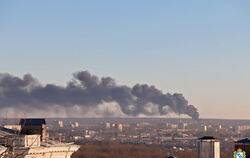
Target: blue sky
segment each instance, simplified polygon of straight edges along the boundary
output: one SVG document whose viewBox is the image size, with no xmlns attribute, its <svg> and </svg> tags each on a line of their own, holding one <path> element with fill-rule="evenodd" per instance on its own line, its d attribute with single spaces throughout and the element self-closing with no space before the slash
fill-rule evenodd
<svg viewBox="0 0 250 158">
<path fill-rule="evenodd" d="M 250 63 L 250 1 L 244 0 L 223 0 L 219 1 L 207 0 L 202 1 L 196 0 L 187 1 L 183 0 L 146 1 L 148 0 L 128 1 L 78 1 L 54 0 L 34 1 L 30 0 L 18 1 L 2 0 L 0 4 L 0 72 L 8 72 L 20 76 L 26 73 L 30 73 L 37 77 L 43 83 L 66 84 L 71 78 L 73 72 L 81 70 L 87 70 L 99 76 L 111 76 L 120 84 L 126 84 L 131 86 L 137 83 L 146 83 L 155 85 L 165 92 L 176 92 L 183 93 L 186 98 L 199 109 L 202 118 L 239 118 L 250 119 L 250 75 L 249 71 Z"/>
</svg>

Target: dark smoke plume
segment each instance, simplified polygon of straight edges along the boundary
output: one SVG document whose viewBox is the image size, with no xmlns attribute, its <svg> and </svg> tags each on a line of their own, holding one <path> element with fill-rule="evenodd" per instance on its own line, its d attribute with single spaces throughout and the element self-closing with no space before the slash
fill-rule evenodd
<svg viewBox="0 0 250 158">
<path fill-rule="evenodd" d="M 97 76 L 93 75 L 86 71 L 83 71 L 73 74 L 73 80 L 68 83 L 67 86 L 60 86 L 52 84 L 48 84 L 44 86 L 40 84 L 38 80 L 34 78 L 29 74 L 24 75 L 22 79 L 6 73 L 0 74 L 0 108 L 29 106 L 33 108 L 41 109 L 44 107 L 49 107 L 54 105 L 58 105 L 66 107 L 70 107 L 76 105 L 87 107 L 94 107 L 105 102 L 117 102 L 119 105 L 122 112 L 127 115 L 132 116 L 137 116 L 140 114 L 149 115 L 165 115 L 171 112 L 188 115 L 194 119 L 198 119 L 199 115 L 198 111 L 193 105 L 189 105 L 187 100 L 183 96 L 182 94 L 165 94 L 153 86 L 149 86 L 146 84 L 138 84 L 131 88 L 127 86 L 116 85 L 115 80 L 109 77 L 98 78 Z"/>
</svg>

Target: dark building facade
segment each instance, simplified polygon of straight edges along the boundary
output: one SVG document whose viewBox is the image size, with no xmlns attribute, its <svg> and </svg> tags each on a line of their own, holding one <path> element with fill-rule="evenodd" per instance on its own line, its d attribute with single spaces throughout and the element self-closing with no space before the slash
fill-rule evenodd
<svg viewBox="0 0 250 158">
<path fill-rule="evenodd" d="M 46 131 L 45 127 L 46 123 L 45 119 L 41 118 L 26 118 L 24 119 L 20 119 L 19 125 L 20 123 L 21 127 L 21 134 L 30 135 L 37 134 L 41 135 L 41 139 L 43 142 L 46 138 Z"/>
</svg>

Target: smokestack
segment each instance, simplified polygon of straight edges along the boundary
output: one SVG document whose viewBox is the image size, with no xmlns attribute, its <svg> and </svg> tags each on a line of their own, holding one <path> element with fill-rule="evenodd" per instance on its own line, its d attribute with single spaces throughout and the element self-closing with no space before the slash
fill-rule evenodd
<svg viewBox="0 0 250 158">
<path fill-rule="evenodd" d="M 87 71 L 81 71 L 73 74 L 73 79 L 65 86 L 60 86 L 53 84 L 41 85 L 38 80 L 33 77 L 29 74 L 24 75 L 23 79 L 6 73 L 0 74 L 0 108 L 13 107 L 13 108 L 26 106 L 38 109 L 46 107 L 50 107 L 54 105 L 58 105 L 64 107 L 71 107 L 75 105 L 82 107 L 96 107 L 104 103 L 117 102 L 122 112 L 123 113 L 128 116 L 137 116 L 141 114 L 148 116 L 165 115 L 169 113 L 184 114 L 189 116 L 197 120 L 199 116 L 197 109 L 192 105 L 189 104 L 182 94 L 176 93 L 173 94 L 165 93 L 153 86 L 150 86 L 146 84 L 137 84 L 131 88 L 124 85 L 117 85 L 114 79 L 107 77 L 98 78 L 97 76 L 91 74 Z"/>
</svg>

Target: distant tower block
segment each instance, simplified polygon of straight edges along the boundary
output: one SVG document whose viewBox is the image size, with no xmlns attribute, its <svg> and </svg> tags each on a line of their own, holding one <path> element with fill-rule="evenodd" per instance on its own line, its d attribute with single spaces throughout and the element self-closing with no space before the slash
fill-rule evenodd
<svg viewBox="0 0 250 158">
<path fill-rule="evenodd" d="M 204 128 L 204 132 L 207 132 L 207 126 L 205 124 Z"/>
<path fill-rule="evenodd" d="M 122 124 L 118 124 L 117 126 L 119 131 L 122 132 L 123 128 L 123 125 Z"/>
<path fill-rule="evenodd" d="M 111 128 L 111 124 L 108 122 L 105 124 L 107 129 Z"/>
<path fill-rule="evenodd" d="M 220 158 L 220 144 L 219 140 L 216 139 L 216 138 L 208 136 L 203 136 L 205 137 L 199 138 L 198 147 L 198 158 Z"/>
<path fill-rule="evenodd" d="M 59 128 L 60 126 L 61 128 L 64 127 L 63 122 L 64 121 L 58 121 Z"/>
<path fill-rule="evenodd" d="M 79 127 L 79 123 L 77 122 L 75 122 L 75 127 Z"/>
</svg>

